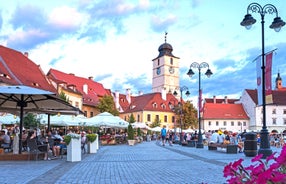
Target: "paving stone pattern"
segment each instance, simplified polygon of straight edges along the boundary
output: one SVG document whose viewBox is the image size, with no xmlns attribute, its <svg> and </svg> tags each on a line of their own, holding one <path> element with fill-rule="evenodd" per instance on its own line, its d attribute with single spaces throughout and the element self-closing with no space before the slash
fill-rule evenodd
<svg viewBox="0 0 286 184">
<path fill-rule="evenodd" d="M 231 154 L 226 154 L 225 150 L 209 151 L 207 147 L 201 148 L 186 147 L 178 145 L 171 146 L 167 145 L 163 147 L 160 143 L 152 142 L 144 142 L 133 146 L 123 145 L 101 146 L 97 153 L 93 154 L 84 154 L 81 162 L 67 162 L 66 158 L 47 161 L 40 160 L 36 161 L 12 161 L 0 162 L 1 169 L 0 174 L 1 179 L 0 183 L 7 184 L 68 184 L 159 184 L 164 183 L 169 184 L 203 184 L 222 184 L 227 182 L 223 175 L 223 168 L 228 163 L 243 158 L 245 166 L 250 164 L 252 157 L 246 157 L 243 153 Z M 273 151 L 280 151 L 279 149 L 273 148 Z"/>
</svg>

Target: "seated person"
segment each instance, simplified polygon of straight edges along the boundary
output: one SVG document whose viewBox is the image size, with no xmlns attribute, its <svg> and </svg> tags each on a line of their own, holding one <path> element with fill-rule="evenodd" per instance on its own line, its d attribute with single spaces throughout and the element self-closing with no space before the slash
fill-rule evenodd
<svg viewBox="0 0 286 184">
<path fill-rule="evenodd" d="M 10 140 L 11 142 L 10 136 L 6 134 L 4 130 L 1 130 L 0 139 L 2 149 L 3 147 L 7 147 L 10 146 Z"/>
<path fill-rule="evenodd" d="M 32 130 L 33 131 L 29 132 L 27 139 L 27 142 L 31 141 L 35 141 L 36 142 L 38 146 L 38 150 L 42 152 L 44 152 L 44 160 L 50 160 L 50 158 L 48 158 L 48 154 L 49 146 L 48 144 L 44 144 L 43 142 L 39 141 L 39 139 L 37 137 L 36 132 Z"/>
</svg>

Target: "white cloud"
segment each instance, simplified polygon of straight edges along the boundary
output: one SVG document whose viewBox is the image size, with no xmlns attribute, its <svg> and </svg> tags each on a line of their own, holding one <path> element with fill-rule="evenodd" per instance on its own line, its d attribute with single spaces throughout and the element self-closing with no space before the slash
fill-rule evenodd
<svg viewBox="0 0 286 184">
<path fill-rule="evenodd" d="M 71 28 L 80 26 L 83 21 L 87 18 L 87 16 L 80 13 L 74 8 L 69 7 L 65 6 L 61 6 L 63 7 L 58 7 L 53 9 L 49 16 L 49 20 L 48 20 L 50 24 L 55 25 L 59 27 L 66 28 Z"/>
</svg>

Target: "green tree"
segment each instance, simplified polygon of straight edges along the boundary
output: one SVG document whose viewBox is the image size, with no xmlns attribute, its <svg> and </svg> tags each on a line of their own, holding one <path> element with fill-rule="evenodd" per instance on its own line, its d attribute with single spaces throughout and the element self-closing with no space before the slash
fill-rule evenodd
<svg viewBox="0 0 286 184">
<path fill-rule="evenodd" d="M 105 95 L 100 99 L 99 100 L 99 104 L 98 102 L 97 108 L 101 113 L 104 112 L 108 112 L 116 116 L 120 115 L 119 114 L 119 111 L 116 109 L 114 101 L 112 96 L 106 95 Z"/>
<path fill-rule="evenodd" d="M 31 113 L 29 113 L 24 117 L 23 121 L 24 123 L 24 127 L 29 129 L 30 127 L 30 129 L 35 128 L 40 126 L 40 119 L 37 119 L 37 116 Z"/>
<path fill-rule="evenodd" d="M 128 137 L 126 138 L 129 140 L 134 140 L 134 130 L 131 124 L 135 122 L 135 119 L 133 114 L 131 114 L 128 119 L 129 124 L 127 129 L 127 133 Z"/>
<path fill-rule="evenodd" d="M 198 126 L 198 119 L 197 112 L 198 114 L 197 110 L 190 101 L 187 101 L 187 102 L 183 104 L 183 118 L 182 116 L 183 122 L 183 129 L 186 129 L 190 127 L 193 128 L 197 128 Z"/>
<path fill-rule="evenodd" d="M 162 125 L 161 124 L 161 120 L 159 118 L 155 118 L 154 122 L 149 126 L 152 128 Z"/>
<path fill-rule="evenodd" d="M 69 98 L 68 97 L 62 90 L 61 93 L 59 95 L 60 98 L 67 102 L 69 102 Z"/>
</svg>

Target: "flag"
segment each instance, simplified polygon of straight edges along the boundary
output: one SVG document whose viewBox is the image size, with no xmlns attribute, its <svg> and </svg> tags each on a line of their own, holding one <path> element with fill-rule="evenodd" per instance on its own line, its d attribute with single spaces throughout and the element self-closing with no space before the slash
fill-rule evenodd
<svg viewBox="0 0 286 184">
<path fill-rule="evenodd" d="M 261 57 L 258 58 L 260 59 L 256 59 L 256 63 L 257 79 L 257 91 L 258 105 L 262 105 L 262 77 L 261 62 Z"/>
<path fill-rule="evenodd" d="M 274 51 L 270 52 L 265 56 L 266 58 L 265 75 L 265 90 L 266 100 L 266 104 L 271 103 L 272 103 L 272 82 L 271 78 L 272 74 L 272 60 L 273 52 Z"/>
<path fill-rule="evenodd" d="M 271 78 L 272 72 L 272 58 L 273 52 L 271 52 L 267 54 L 266 57 L 266 61 L 265 76 L 265 89 L 266 95 L 270 95 L 271 94 L 272 86 Z"/>
</svg>

